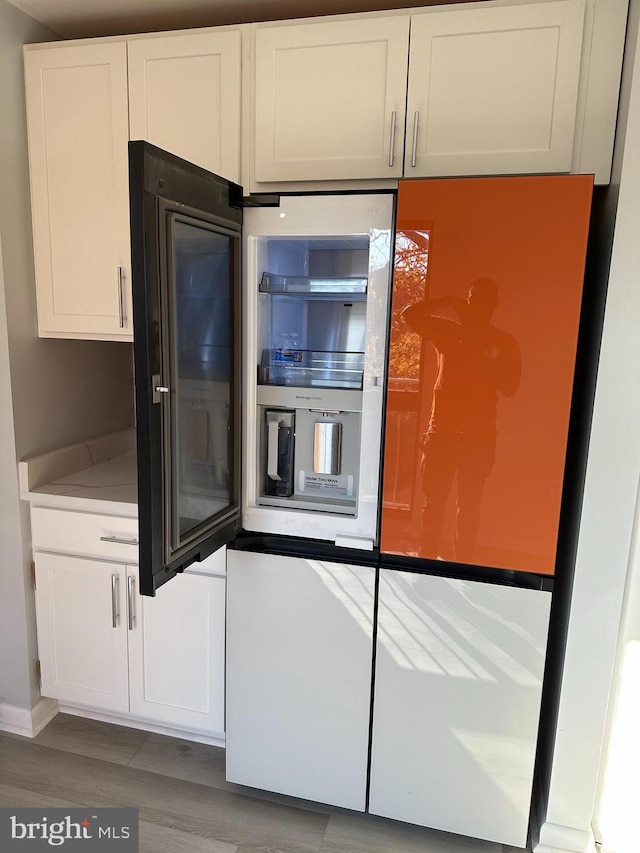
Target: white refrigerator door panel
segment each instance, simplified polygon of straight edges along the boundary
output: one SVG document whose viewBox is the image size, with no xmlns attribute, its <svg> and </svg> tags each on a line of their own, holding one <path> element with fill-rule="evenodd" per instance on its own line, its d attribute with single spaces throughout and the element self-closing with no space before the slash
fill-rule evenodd
<svg viewBox="0 0 640 853">
<path fill-rule="evenodd" d="M 371 813 L 433 828 L 517 846 L 526 845 L 551 595 L 545 592 L 382 569 L 380 581 L 370 798 Z"/>
<path fill-rule="evenodd" d="M 394 197 L 390 194 L 362 195 L 281 197 L 280 207 L 244 210 L 244 319 L 245 341 L 243 444 L 243 488 L 242 525 L 245 530 L 284 535 L 295 535 L 334 542 L 339 537 L 347 537 L 347 541 L 374 543 L 377 539 L 377 526 L 383 394 L 394 204 Z M 258 506 L 257 501 L 259 486 L 259 447 L 256 374 L 261 354 L 258 349 L 260 314 L 258 310 L 258 282 L 264 270 L 259 267 L 260 241 L 265 238 L 300 237 L 308 236 L 335 238 L 368 235 L 370 245 L 366 317 L 366 347 L 362 403 L 362 421 L 357 516 Z"/>
<path fill-rule="evenodd" d="M 249 786 L 361 811 L 365 809 L 375 577 L 375 568 L 229 550 L 227 581 L 226 779 Z"/>
</svg>

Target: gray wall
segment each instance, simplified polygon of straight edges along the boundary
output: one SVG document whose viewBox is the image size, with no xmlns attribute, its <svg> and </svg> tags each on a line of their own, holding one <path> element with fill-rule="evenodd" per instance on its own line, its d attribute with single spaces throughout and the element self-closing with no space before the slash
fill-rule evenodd
<svg viewBox="0 0 640 853">
<path fill-rule="evenodd" d="M 38 339 L 37 332 L 30 215 L 22 52 L 23 43 L 56 40 L 57 36 L 5 0 L 0 0 L 0 234 L 3 276 L 0 280 L 0 511 L 0 703 L 30 709 L 38 697 L 34 663 L 36 655 L 35 623 L 29 569 L 31 559 L 28 507 L 19 501 L 16 467 L 17 460 L 133 424 L 132 355 L 128 344 Z"/>
</svg>

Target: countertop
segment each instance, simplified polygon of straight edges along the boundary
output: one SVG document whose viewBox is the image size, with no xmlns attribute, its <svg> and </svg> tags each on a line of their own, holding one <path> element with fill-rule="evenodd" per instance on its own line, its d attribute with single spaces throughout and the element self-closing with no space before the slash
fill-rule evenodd
<svg viewBox="0 0 640 853">
<path fill-rule="evenodd" d="M 135 449 L 135 430 L 124 430 L 19 462 L 21 497 L 34 505 L 55 507 L 133 517 L 137 517 L 137 465 Z"/>
</svg>

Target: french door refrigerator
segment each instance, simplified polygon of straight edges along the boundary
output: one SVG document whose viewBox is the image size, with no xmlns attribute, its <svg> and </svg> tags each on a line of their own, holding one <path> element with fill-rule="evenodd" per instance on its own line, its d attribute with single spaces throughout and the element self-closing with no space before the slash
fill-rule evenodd
<svg viewBox="0 0 640 853">
<path fill-rule="evenodd" d="M 141 592 L 150 595 L 190 564 L 232 541 L 228 610 L 227 734 L 232 781 L 257 785 L 266 767 L 277 767 L 278 780 L 261 786 L 442 830 L 522 846 L 526 841 L 562 497 L 592 183 L 586 176 L 457 179 L 400 182 L 395 223 L 395 194 L 284 195 L 271 206 L 247 207 L 240 188 L 145 143 L 130 143 L 131 210 L 138 452 Z M 292 713 L 301 694 L 315 715 L 306 729 Z M 298 660 L 280 693 L 277 660 Z M 308 597 L 310 588 L 328 602 L 329 625 Z M 257 654 L 255 678 L 245 678 L 247 647 Z M 391 324 L 388 319 L 394 225 L 396 230 Z M 334 800 L 337 773 L 348 792 Z M 297 652 L 313 648 L 313 670 Z M 305 634 L 298 642 L 286 626 Z"/>
<path fill-rule="evenodd" d="M 526 844 L 554 572 L 557 558 L 593 176 L 547 176 L 410 181 L 399 183 L 383 473 L 381 545 L 369 810 L 379 815 L 519 846 Z"/>
</svg>

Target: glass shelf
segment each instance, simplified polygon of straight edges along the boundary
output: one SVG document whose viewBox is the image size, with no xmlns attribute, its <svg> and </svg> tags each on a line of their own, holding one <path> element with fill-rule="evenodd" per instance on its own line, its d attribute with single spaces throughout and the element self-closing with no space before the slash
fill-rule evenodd
<svg viewBox="0 0 640 853">
<path fill-rule="evenodd" d="M 366 294 L 368 281 L 366 277 L 323 277 L 285 276 L 264 272 L 259 285 L 259 292 L 278 294 L 295 294 L 311 296 L 332 295 L 350 295 L 354 296 Z"/>
<path fill-rule="evenodd" d="M 331 352 L 307 350 L 268 349 L 263 351 L 261 363 L 259 367 L 259 384 L 266 385 L 304 387 L 341 388 L 355 390 L 363 390 L 364 352 Z"/>
</svg>

